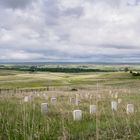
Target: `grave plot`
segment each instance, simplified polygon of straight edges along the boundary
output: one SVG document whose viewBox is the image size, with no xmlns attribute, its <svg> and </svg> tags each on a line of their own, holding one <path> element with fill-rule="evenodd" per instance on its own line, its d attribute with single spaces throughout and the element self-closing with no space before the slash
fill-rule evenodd
<svg viewBox="0 0 140 140">
<path fill-rule="evenodd" d="M 72 92 L 70 91 L 57 91 L 56 89 L 53 91 L 45 91 L 37 93 L 32 92 L 27 93 L 26 92 L 21 94 L 17 93 L 4 94 L 0 94 L 0 128 L 2 128 L 0 132 L 0 138 L 6 137 L 12 140 L 15 138 L 23 140 L 28 138 L 45 140 L 46 138 L 51 139 L 51 138 L 56 139 L 58 138 L 63 139 L 63 138 L 70 139 L 99 139 L 104 140 L 113 139 L 117 140 L 118 139 L 139 139 L 140 130 L 138 129 L 140 126 L 139 118 L 140 114 L 140 96 L 139 91 L 133 90 L 123 93 L 124 89 L 115 89 L 114 91 L 107 87 L 98 87 L 98 93 L 96 88 L 94 86 L 93 90 L 82 90 Z M 111 95 L 115 95 L 117 91 L 117 97 Z M 77 105 L 76 100 L 80 101 Z M 6 127 L 7 131 L 4 131 Z"/>
</svg>

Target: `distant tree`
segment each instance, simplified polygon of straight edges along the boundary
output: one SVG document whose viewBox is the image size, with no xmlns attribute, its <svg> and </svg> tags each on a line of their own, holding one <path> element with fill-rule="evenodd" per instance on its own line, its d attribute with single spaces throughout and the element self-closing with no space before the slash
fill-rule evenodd
<svg viewBox="0 0 140 140">
<path fill-rule="evenodd" d="M 130 72 L 132 75 L 133 76 L 140 76 L 140 72 L 130 70 Z"/>
<path fill-rule="evenodd" d="M 30 72 L 33 73 L 37 71 L 37 67 L 35 66 L 31 66 L 30 68 Z"/>
<path fill-rule="evenodd" d="M 125 72 L 128 72 L 129 70 L 128 66 L 127 68 L 126 66 L 124 69 Z"/>
<path fill-rule="evenodd" d="M 133 72 L 131 69 L 130 71 L 131 75 Z"/>
<path fill-rule="evenodd" d="M 74 88 L 72 88 L 71 91 L 78 91 L 78 89 Z"/>
<path fill-rule="evenodd" d="M 132 72 L 132 75 L 135 76 L 140 76 L 140 73 L 138 72 Z"/>
</svg>

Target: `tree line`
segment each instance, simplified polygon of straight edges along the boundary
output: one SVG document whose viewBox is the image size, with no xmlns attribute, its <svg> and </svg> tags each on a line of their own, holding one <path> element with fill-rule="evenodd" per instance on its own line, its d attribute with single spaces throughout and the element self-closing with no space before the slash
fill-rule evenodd
<svg viewBox="0 0 140 140">
<path fill-rule="evenodd" d="M 45 67 L 43 68 L 35 66 L 24 66 L 26 67 L 22 66 L 14 66 L 16 67 L 12 66 L 14 67 L 0 67 L 0 69 L 7 70 L 23 71 L 27 71 L 31 73 L 40 72 L 57 72 L 70 73 L 74 73 L 89 72 L 115 72 L 115 70 L 107 70 L 99 69 L 83 68 L 78 68 L 62 67 Z"/>
</svg>

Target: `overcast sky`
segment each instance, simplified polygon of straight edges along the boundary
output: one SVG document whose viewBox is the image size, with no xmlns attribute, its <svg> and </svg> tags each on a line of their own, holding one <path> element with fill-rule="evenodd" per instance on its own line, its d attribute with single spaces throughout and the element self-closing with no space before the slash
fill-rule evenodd
<svg viewBox="0 0 140 140">
<path fill-rule="evenodd" d="M 5 61 L 72 61 L 113 62 L 140 62 L 140 0 L 0 0 L 0 62 Z"/>
</svg>

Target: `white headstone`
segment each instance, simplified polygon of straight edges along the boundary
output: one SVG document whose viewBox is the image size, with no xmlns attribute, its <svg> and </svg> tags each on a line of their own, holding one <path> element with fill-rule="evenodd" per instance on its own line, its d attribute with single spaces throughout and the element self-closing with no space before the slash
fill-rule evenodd
<svg viewBox="0 0 140 140">
<path fill-rule="evenodd" d="M 128 104 L 127 107 L 127 111 L 126 109 L 127 114 L 133 114 L 134 112 L 134 105 L 132 104 Z"/>
<path fill-rule="evenodd" d="M 70 97 L 70 103 L 74 104 L 75 102 L 75 98 L 74 97 Z"/>
<path fill-rule="evenodd" d="M 113 111 L 117 111 L 117 109 L 118 103 L 116 101 L 112 101 L 111 103 L 111 107 Z"/>
<path fill-rule="evenodd" d="M 97 109 L 96 105 L 90 105 L 90 114 L 95 114 L 97 110 Z"/>
<path fill-rule="evenodd" d="M 75 101 L 76 106 L 78 106 L 80 102 L 80 101 L 77 97 Z"/>
<path fill-rule="evenodd" d="M 42 103 L 41 106 L 41 113 L 47 113 L 48 111 L 48 104 L 46 103 Z"/>
<path fill-rule="evenodd" d="M 44 98 L 46 95 L 44 92 L 43 94 Z"/>
<path fill-rule="evenodd" d="M 99 94 L 96 96 L 100 99 L 101 99 L 101 95 Z"/>
<path fill-rule="evenodd" d="M 24 102 L 30 102 L 32 98 L 30 97 L 32 96 L 25 96 L 24 98 Z"/>
<path fill-rule="evenodd" d="M 51 99 L 51 103 L 54 104 L 56 104 L 57 100 L 56 97 L 52 97 Z"/>
<path fill-rule="evenodd" d="M 117 99 L 118 97 L 118 93 L 116 93 L 114 97 L 115 98 Z"/>
<path fill-rule="evenodd" d="M 94 98 L 92 97 L 94 96 L 90 95 L 90 99 Z"/>
<path fill-rule="evenodd" d="M 119 98 L 118 100 L 118 104 L 120 104 L 122 101 L 123 100 Z"/>
<path fill-rule="evenodd" d="M 73 113 L 73 117 L 74 121 L 80 121 L 82 118 L 82 111 L 80 110 L 74 110 Z"/>
<path fill-rule="evenodd" d="M 89 94 L 85 94 L 85 98 L 89 99 L 87 98 L 89 98 Z"/>
<path fill-rule="evenodd" d="M 80 94 L 76 94 L 76 98 L 79 98 L 80 96 Z"/>
</svg>

